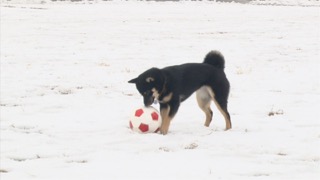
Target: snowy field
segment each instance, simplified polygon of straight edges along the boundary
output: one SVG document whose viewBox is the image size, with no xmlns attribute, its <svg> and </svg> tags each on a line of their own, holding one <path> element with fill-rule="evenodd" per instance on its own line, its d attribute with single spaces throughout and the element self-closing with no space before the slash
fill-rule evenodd
<svg viewBox="0 0 320 180">
<path fill-rule="evenodd" d="M 260 6 L 230 3 L 188 2 L 165 3 L 145 2 L 106 2 L 98 4 L 27 4 L 1 5 L 1 159 L 0 174 L 1 180 L 54 179 L 110 179 L 188 179 L 192 180 L 243 179 L 315 180 L 320 178 L 320 50 L 320 7 L 278 6 Z M 128 127 L 128 122 L 134 108 L 142 106 L 142 98 L 133 85 L 126 82 L 148 68 L 155 66 L 159 67 L 190 62 L 201 62 L 207 52 L 213 49 L 220 50 L 226 58 L 226 73 L 232 86 L 229 102 L 229 108 L 234 129 L 224 132 L 225 122 L 214 106 L 214 119 L 209 128 L 204 127 L 204 115 L 198 107 L 194 95 L 183 103 L 171 126 L 168 135 L 134 133 Z"/>
</svg>

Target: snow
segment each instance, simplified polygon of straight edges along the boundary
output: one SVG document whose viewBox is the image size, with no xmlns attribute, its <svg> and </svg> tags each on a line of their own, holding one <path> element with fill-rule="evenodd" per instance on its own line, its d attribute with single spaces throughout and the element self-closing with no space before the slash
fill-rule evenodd
<svg viewBox="0 0 320 180">
<path fill-rule="evenodd" d="M 320 6 L 320 1 L 318 0 L 210 0 L 217 3 L 238 3 L 247 4 L 260 5 L 289 6 Z M 0 0 L 1 3 L 6 4 L 64 4 L 68 3 L 77 4 L 89 4 L 104 3 L 109 0 Z M 172 3 L 170 2 L 178 1 L 179 3 L 183 3 L 191 0 L 152 0 L 155 2 L 167 2 Z M 124 0 L 113 0 L 116 1 L 126 1 Z"/>
<path fill-rule="evenodd" d="M 319 7 L 281 6 L 258 6 L 245 4 L 202 2 L 107 2 L 95 4 L 1 4 L 1 162 L 0 173 L 1 179 L 188 179 L 320 179 L 320 115 L 319 111 L 320 93 L 319 63 L 320 37 L 320 21 Z M 201 62 L 207 52 L 213 49 L 221 50 L 226 59 L 226 73 L 232 85 L 229 103 L 233 126 L 232 130 L 224 131 L 225 122 L 214 106 L 214 120 L 209 128 L 203 126 L 205 116 L 198 107 L 194 95 L 183 103 L 170 128 L 168 135 L 134 133 L 129 128 L 130 114 L 138 107 L 142 106 L 142 99 L 133 85 L 126 82 L 152 66 L 161 67 L 189 62 Z"/>
</svg>

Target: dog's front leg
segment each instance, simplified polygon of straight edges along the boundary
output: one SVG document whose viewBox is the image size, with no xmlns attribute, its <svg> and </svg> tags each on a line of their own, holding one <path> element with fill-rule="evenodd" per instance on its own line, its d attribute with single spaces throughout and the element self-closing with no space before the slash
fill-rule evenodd
<svg viewBox="0 0 320 180">
<path fill-rule="evenodd" d="M 160 129 L 160 133 L 164 135 L 168 133 L 168 131 L 170 124 L 171 118 L 169 117 L 170 107 L 168 104 L 162 105 L 161 103 L 160 108 L 160 114 L 162 119 L 162 123 Z"/>
<path fill-rule="evenodd" d="M 160 104 L 160 114 L 162 118 L 162 123 L 160 129 L 161 134 L 166 135 L 168 132 L 170 124 L 171 121 L 178 110 L 179 106 L 179 103 L 175 103 L 177 104 Z"/>
</svg>

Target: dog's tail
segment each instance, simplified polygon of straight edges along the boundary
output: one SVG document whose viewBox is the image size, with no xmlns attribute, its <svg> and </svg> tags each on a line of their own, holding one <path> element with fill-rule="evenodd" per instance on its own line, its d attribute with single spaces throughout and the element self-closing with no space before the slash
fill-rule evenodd
<svg viewBox="0 0 320 180">
<path fill-rule="evenodd" d="M 211 65 L 219 69 L 224 70 L 225 66 L 225 61 L 223 55 L 218 51 L 217 51 L 213 50 L 215 51 L 210 51 L 206 56 L 203 63 Z"/>
</svg>

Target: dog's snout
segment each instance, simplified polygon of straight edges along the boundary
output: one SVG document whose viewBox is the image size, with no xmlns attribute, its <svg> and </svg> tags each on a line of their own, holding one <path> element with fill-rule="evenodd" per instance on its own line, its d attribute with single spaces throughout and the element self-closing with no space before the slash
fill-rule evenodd
<svg viewBox="0 0 320 180">
<path fill-rule="evenodd" d="M 145 106 L 150 106 L 154 101 L 154 96 L 153 98 L 152 94 L 150 90 L 146 91 L 143 93 L 144 102 Z"/>
</svg>

